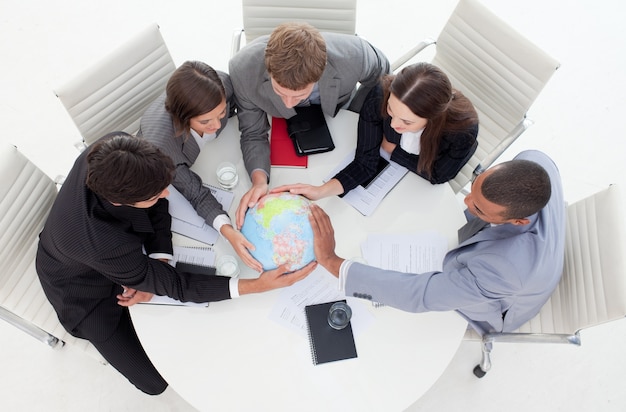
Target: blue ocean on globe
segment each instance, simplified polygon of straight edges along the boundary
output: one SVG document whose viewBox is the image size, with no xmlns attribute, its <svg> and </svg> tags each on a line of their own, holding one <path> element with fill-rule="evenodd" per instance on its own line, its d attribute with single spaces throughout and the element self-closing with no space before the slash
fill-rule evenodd
<svg viewBox="0 0 626 412">
<path fill-rule="evenodd" d="M 261 198 L 258 203 L 247 211 L 241 231 L 244 236 L 255 246 L 255 250 L 251 251 L 252 256 L 262 264 L 264 270 L 272 270 L 284 263 L 290 263 L 290 270 L 298 270 L 314 260 L 313 232 L 309 221 L 310 209 L 310 201 L 303 196 L 286 193 L 278 193 L 276 194 L 269 194 Z"/>
</svg>

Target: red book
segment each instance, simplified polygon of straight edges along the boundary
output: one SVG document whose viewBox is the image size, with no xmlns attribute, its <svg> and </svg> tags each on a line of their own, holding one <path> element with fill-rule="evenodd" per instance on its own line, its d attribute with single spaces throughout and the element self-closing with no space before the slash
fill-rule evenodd
<svg viewBox="0 0 626 412">
<path fill-rule="evenodd" d="M 308 156 L 298 156 L 296 153 L 293 142 L 288 135 L 286 119 L 273 117 L 272 121 L 270 137 L 270 156 L 271 166 L 276 167 L 285 167 L 306 168 L 308 164 Z"/>
</svg>

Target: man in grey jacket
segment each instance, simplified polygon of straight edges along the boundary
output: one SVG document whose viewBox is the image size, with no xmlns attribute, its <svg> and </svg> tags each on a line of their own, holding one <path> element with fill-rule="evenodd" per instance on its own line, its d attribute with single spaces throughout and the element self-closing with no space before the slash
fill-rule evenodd
<svg viewBox="0 0 626 412">
<path fill-rule="evenodd" d="M 363 88 L 359 95 L 365 96 L 368 90 L 375 86 L 382 76 L 390 72 L 390 65 L 383 53 L 358 36 L 320 32 L 306 23 L 286 23 L 277 27 L 270 36 L 261 37 L 250 43 L 235 55 L 229 63 L 229 72 L 234 90 L 237 107 L 243 159 L 252 182 L 252 188 L 243 196 L 237 211 L 236 224 L 241 227 L 247 209 L 255 204 L 259 198 L 267 193 L 270 173 L 270 156 L 268 136 L 269 127 L 268 116 L 288 119 L 296 114 L 295 107 L 318 104 L 326 115 L 334 117 L 340 108 L 350 102 L 358 82 Z"/>
<path fill-rule="evenodd" d="M 414 274 L 379 269 L 340 258 L 334 252 L 334 234 L 329 217 L 317 206 L 312 207 L 312 222 L 315 238 L 315 252 L 318 262 L 338 278 L 347 295 L 371 300 L 411 312 L 455 310 L 468 320 L 477 333 L 513 331 L 536 315 L 548 299 L 559 282 L 563 268 L 565 229 L 565 206 L 558 169 L 549 157 L 539 151 L 524 151 L 513 160 L 494 166 L 477 177 L 472 186 L 472 193 L 465 198 L 468 213 L 472 216 L 466 225 L 459 230 L 459 246 L 448 252 L 444 259 L 442 271 Z"/>
</svg>

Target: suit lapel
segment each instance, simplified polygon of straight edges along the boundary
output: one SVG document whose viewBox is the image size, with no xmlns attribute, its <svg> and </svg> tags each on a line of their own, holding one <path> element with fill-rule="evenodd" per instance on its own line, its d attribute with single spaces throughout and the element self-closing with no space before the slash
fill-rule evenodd
<svg viewBox="0 0 626 412">
<path fill-rule="evenodd" d="M 329 116 L 334 117 L 339 109 L 337 103 L 339 98 L 340 82 L 337 71 L 335 69 L 330 63 L 328 63 L 319 82 L 320 101 L 323 112 Z"/>
<path fill-rule="evenodd" d="M 182 151 L 185 156 L 188 160 L 190 165 L 193 164 L 199 155 L 200 149 L 194 137 L 190 133 L 185 133 L 182 138 Z"/>
<path fill-rule="evenodd" d="M 458 230 L 458 237 L 459 243 L 462 243 L 470 238 L 489 225 L 489 224 L 479 218 L 475 217 L 470 220 L 463 226 Z"/>
<path fill-rule="evenodd" d="M 460 242 L 459 247 L 465 246 L 484 241 L 496 240 L 508 238 L 532 230 L 533 225 L 515 225 L 507 223 L 500 225 L 492 226 L 490 225 L 463 242 Z"/>
</svg>

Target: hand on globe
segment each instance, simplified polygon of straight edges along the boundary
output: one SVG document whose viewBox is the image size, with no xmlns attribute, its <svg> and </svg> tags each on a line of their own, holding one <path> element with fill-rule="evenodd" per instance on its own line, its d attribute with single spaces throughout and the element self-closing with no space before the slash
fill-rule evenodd
<svg viewBox="0 0 626 412">
<path fill-rule="evenodd" d="M 254 185 L 244 194 L 236 211 L 236 224 L 238 229 L 242 228 L 244 221 L 245 215 L 248 209 L 256 205 L 260 198 L 268 193 L 267 175 L 261 171 L 255 171 L 251 177 Z"/>
<path fill-rule="evenodd" d="M 289 264 L 283 264 L 274 270 L 263 272 L 259 278 L 260 281 L 262 279 L 275 288 L 277 288 L 289 286 L 306 277 L 317 267 L 317 262 L 313 261 L 308 264 L 301 269 L 295 271 L 291 271 Z"/>
<path fill-rule="evenodd" d="M 263 269 L 261 263 L 256 260 L 250 253 L 250 250 L 254 250 L 254 245 L 246 239 L 244 235 L 240 232 L 235 230 L 231 225 L 223 225 L 221 229 L 221 233 L 226 238 L 242 261 L 249 267 L 260 273 Z"/>
<path fill-rule="evenodd" d="M 241 232 L 254 246 L 254 250 L 250 250 L 251 255 L 262 264 L 264 270 L 272 270 L 283 264 L 288 263 L 291 271 L 298 270 L 315 259 L 313 244 L 313 235 L 308 217 L 310 213 L 310 202 L 303 196 L 286 193 L 278 193 L 276 194 L 269 194 L 261 198 L 258 203 L 247 211 Z"/>
<path fill-rule="evenodd" d="M 304 184 L 300 183 L 284 185 L 276 187 L 270 190 L 270 194 L 273 193 L 287 192 L 291 194 L 295 194 L 304 196 L 310 200 L 318 200 L 327 197 L 337 195 L 344 193 L 343 187 L 338 179 L 334 178 L 320 186 L 316 186 L 308 184 Z"/>
<path fill-rule="evenodd" d="M 310 207 L 311 212 L 310 221 L 314 238 L 314 251 L 317 261 L 334 276 L 339 277 L 339 271 L 344 259 L 336 255 L 335 250 L 335 245 L 334 230 L 329 216 L 318 206 L 314 204 Z"/>
<path fill-rule="evenodd" d="M 301 269 L 294 271 L 290 271 L 288 264 L 284 264 L 273 270 L 263 272 L 258 279 L 239 279 L 239 295 L 263 292 L 279 288 L 290 286 L 309 275 L 317 266 L 317 262 L 311 262 Z"/>
</svg>

